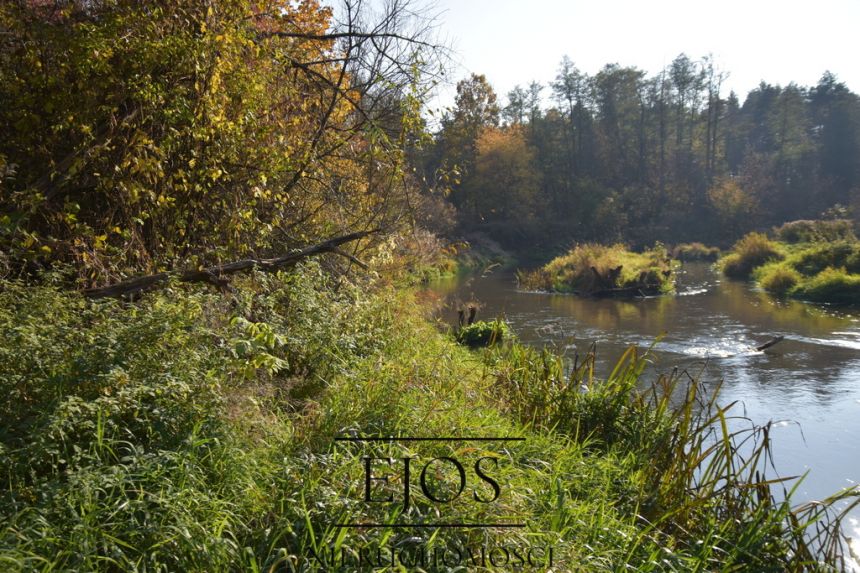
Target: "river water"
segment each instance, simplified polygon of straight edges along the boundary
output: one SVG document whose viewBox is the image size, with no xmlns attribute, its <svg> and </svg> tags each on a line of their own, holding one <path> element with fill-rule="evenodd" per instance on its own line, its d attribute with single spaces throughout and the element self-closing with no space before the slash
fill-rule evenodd
<svg viewBox="0 0 860 573">
<path fill-rule="evenodd" d="M 793 498 L 795 502 L 821 499 L 841 489 L 860 484 L 860 312 L 793 301 L 778 301 L 748 284 L 722 278 L 706 263 L 686 263 L 679 274 L 677 295 L 635 299 L 593 299 L 567 295 L 518 291 L 512 271 L 490 271 L 438 282 L 430 288 L 448 301 L 441 318 L 452 324 L 456 323 L 456 307 L 472 301 L 480 303 L 479 319 L 505 318 L 521 341 L 536 346 L 551 346 L 572 355 L 577 349 L 582 355 L 596 342 L 599 374 L 608 374 L 612 366 L 629 345 L 648 347 L 662 334 L 656 347 L 654 369 L 665 373 L 676 367 L 700 374 L 703 381 L 712 385 L 723 379 L 719 403 L 739 402 L 734 414 L 744 414 L 756 424 L 775 422 L 771 435 L 776 469 L 780 476 L 807 475 Z M 860 539 L 860 511 L 844 524 L 850 537 Z M 786 339 L 762 353 L 752 349 L 780 334 Z"/>
</svg>

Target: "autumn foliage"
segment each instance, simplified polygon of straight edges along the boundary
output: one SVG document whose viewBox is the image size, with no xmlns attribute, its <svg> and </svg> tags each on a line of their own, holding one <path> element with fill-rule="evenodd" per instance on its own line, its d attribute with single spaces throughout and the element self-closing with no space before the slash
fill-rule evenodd
<svg viewBox="0 0 860 573">
<path fill-rule="evenodd" d="M 109 0 L 102 2 L 4 2 L 0 8 L 0 102 L 0 244 L 15 268 L 28 272 L 59 261 L 73 264 L 88 287 L 110 281 L 123 274 L 217 263 L 228 258 L 285 249 L 340 232 L 391 223 L 401 210 L 396 197 L 406 192 L 400 137 L 409 128 L 408 78 L 377 78 L 361 66 L 373 48 L 356 34 L 332 34 L 335 24 L 331 10 L 315 0 L 266 2 L 248 0 L 152 2 Z"/>
</svg>

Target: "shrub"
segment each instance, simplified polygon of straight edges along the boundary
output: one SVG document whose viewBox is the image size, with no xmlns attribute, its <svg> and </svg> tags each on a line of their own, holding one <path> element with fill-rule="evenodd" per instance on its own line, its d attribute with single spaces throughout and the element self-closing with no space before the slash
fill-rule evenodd
<svg viewBox="0 0 860 573">
<path fill-rule="evenodd" d="M 775 236 L 779 240 L 789 243 L 819 242 L 828 241 L 841 241 L 845 240 L 852 241 L 856 240 L 852 221 L 845 219 L 835 220 L 800 220 L 788 222 L 779 227 L 774 229 Z"/>
<path fill-rule="evenodd" d="M 470 325 L 463 327 L 457 332 L 456 337 L 457 341 L 472 348 L 491 346 L 497 344 L 510 337 L 511 333 L 510 329 L 506 322 L 499 320 L 491 322 L 483 321 L 478 321 Z"/>
<path fill-rule="evenodd" d="M 793 293 L 795 297 L 815 302 L 826 302 L 840 304 L 860 304 L 860 274 L 852 274 L 847 272 L 845 268 L 834 268 L 830 267 L 800 284 Z"/>
<path fill-rule="evenodd" d="M 774 294 L 781 296 L 787 295 L 803 278 L 800 273 L 784 262 L 770 263 L 758 268 L 754 274 L 756 279 L 762 288 Z"/>
<path fill-rule="evenodd" d="M 745 236 L 734 245 L 731 253 L 722 259 L 720 265 L 725 275 L 734 278 L 748 279 L 754 269 L 772 260 L 782 260 L 784 257 L 777 244 L 767 238 L 765 234 L 753 232 Z"/>
<path fill-rule="evenodd" d="M 716 261 L 720 254 L 720 249 L 716 247 L 709 247 L 699 242 L 686 243 L 675 246 L 672 251 L 672 257 L 682 261 Z"/>
</svg>

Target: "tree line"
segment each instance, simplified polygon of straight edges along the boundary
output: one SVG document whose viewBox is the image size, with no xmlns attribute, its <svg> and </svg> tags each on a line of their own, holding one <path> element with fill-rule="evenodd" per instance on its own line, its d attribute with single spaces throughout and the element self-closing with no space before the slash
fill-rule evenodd
<svg viewBox="0 0 860 573">
<path fill-rule="evenodd" d="M 475 74 L 459 82 L 454 106 L 445 113 L 433 145 L 421 157 L 425 178 L 448 190 L 465 229 L 482 231 L 510 246 L 561 245 L 574 240 L 625 240 L 635 244 L 700 240 L 727 244 L 749 229 L 764 228 L 789 220 L 827 216 L 845 216 L 860 197 L 860 98 L 828 71 L 815 86 L 760 84 L 741 101 L 736 93 L 723 94 L 727 75 L 710 56 L 695 60 L 683 54 L 653 77 L 636 68 L 609 64 L 592 76 L 581 71 L 567 56 L 561 61 L 554 82 L 513 88 L 502 103 L 485 76 Z M 540 104 L 546 95 L 552 103 L 548 108 Z"/>
</svg>

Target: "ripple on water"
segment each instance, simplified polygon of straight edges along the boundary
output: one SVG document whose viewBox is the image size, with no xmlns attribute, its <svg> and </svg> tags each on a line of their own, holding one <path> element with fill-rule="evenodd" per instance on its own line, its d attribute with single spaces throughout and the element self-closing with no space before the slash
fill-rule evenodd
<svg viewBox="0 0 860 573">
<path fill-rule="evenodd" d="M 698 288 L 694 289 L 691 289 L 678 293 L 678 296 L 690 296 L 702 294 L 708 292 L 709 288 Z"/>
<path fill-rule="evenodd" d="M 692 356 L 706 358 L 724 358 L 744 356 L 753 356 L 761 353 L 752 348 L 748 345 L 733 345 L 729 346 L 695 346 L 683 348 L 680 353 Z"/>
<path fill-rule="evenodd" d="M 854 340 L 838 338 L 829 339 L 809 337 L 793 336 L 786 338 L 810 344 L 833 347 L 860 350 L 860 338 Z M 850 333 L 854 336 L 859 336 L 855 333 Z M 834 333 L 835 334 L 849 334 L 847 333 Z"/>
</svg>

